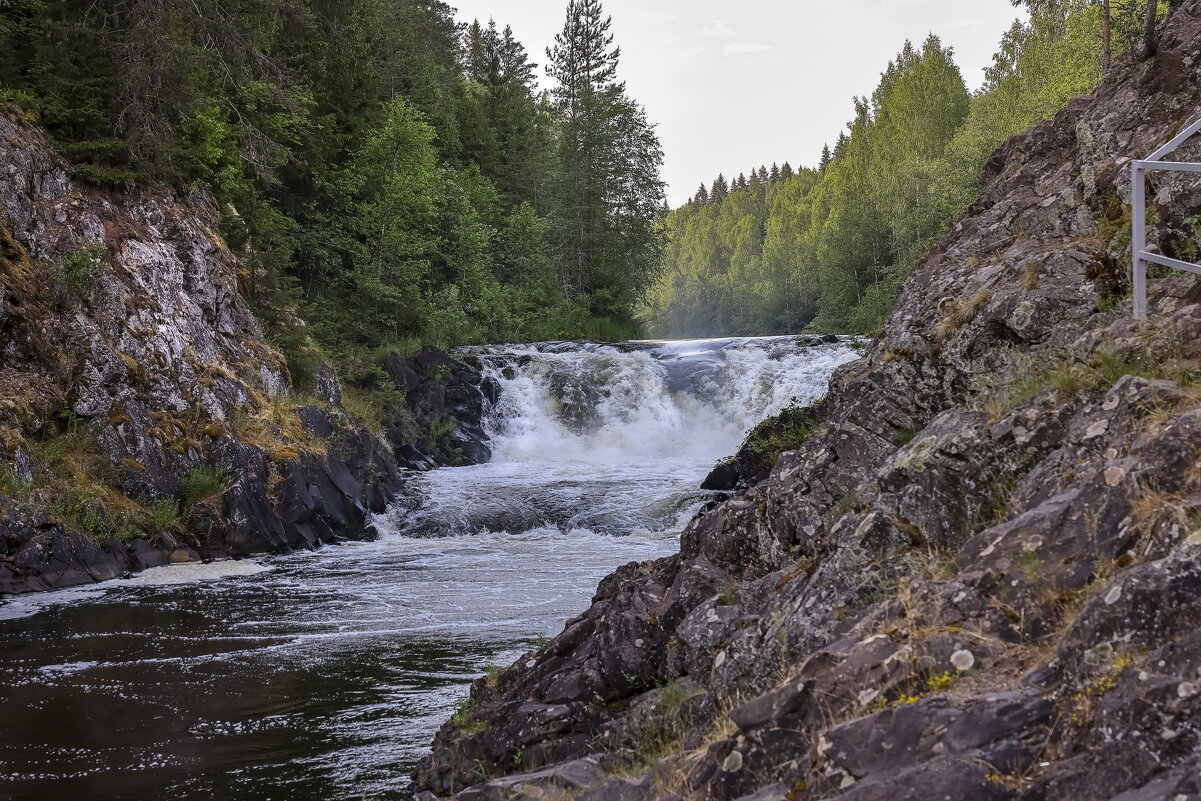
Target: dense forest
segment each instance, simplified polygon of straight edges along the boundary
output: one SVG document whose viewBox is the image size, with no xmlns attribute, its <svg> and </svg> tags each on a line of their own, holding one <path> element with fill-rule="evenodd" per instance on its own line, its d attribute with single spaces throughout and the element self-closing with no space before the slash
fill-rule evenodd
<svg viewBox="0 0 1201 801">
<path fill-rule="evenodd" d="M 1031 0 L 1029 21 L 1015 23 L 1004 37 L 980 91 L 970 94 L 950 49 L 932 35 L 919 48 L 908 43 L 888 66 L 872 96 L 854 98 L 854 117 L 814 168 L 755 169 L 731 182 L 722 174 L 666 218 L 669 240 L 660 277 L 648 296 L 643 314 L 652 333 L 665 336 L 699 336 L 796 332 L 808 327 L 827 332 L 876 332 L 881 326 L 901 282 L 916 260 L 978 196 L 980 171 L 989 154 L 1010 137 L 1057 113 L 1071 97 L 1092 91 L 1113 53 L 1154 46 L 1141 40 L 1148 27 L 1148 4 L 1144 1 L 1096 3 L 1085 0 Z M 1151 21 L 1167 12 L 1168 2 L 1150 10 Z"/>
<path fill-rule="evenodd" d="M 300 374 L 320 355 L 353 362 L 382 348 L 411 349 L 421 341 L 442 344 L 587 336 L 618 338 L 632 333 L 634 308 L 655 274 L 661 256 L 663 199 L 662 149 L 642 107 L 629 97 L 618 75 L 619 55 L 599 0 L 569 0 L 563 31 L 546 53 L 552 90 L 539 89 L 540 69 L 511 31 L 494 23 L 459 24 L 448 4 L 434 0 L 13 0 L 0 5 L 0 101 L 37 115 L 84 179 L 109 186 L 165 181 L 185 190 L 205 186 L 220 203 L 222 235 L 247 261 L 244 289 Z"/>
<path fill-rule="evenodd" d="M 588 337 L 614 340 L 647 331 L 664 336 L 877 330 L 912 263 L 977 196 L 980 167 L 997 146 L 1092 88 L 1115 53 L 1137 48 L 1146 20 L 1169 6 L 1138 0 L 1024 0 L 1032 15 L 1006 33 L 982 89 L 970 94 L 950 49 L 932 35 L 918 47 L 907 42 L 870 96 L 854 98 L 854 117 L 814 167 L 764 166 L 702 186 L 691 201 L 664 218 L 663 153 L 653 127 L 619 78 L 620 53 L 599 0 L 568 0 L 565 23 L 541 68 L 509 30 L 493 22 L 462 24 L 441 0 L 11 0 L 0 7 L 0 101 L 40 117 L 81 177 L 104 186 L 166 181 L 182 189 L 208 188 L 219 202 L 222 235 L 245 259 L 244 289 L 301 378 L 321 356 L 348 365 L 369 364 L 381 349 L 411 350 L 418 345 Z"/>
</svg>

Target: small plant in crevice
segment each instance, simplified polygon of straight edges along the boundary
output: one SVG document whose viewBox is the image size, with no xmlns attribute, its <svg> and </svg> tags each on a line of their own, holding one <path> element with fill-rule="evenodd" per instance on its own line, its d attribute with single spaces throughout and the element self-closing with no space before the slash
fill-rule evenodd
<svg viewBox="0 0 1201 801">
<path fill-rule="evenodd" d="M 90 277 L 102 264 L 107 255 L 107 250 L 104 246 L 96 245 L 86 247 L 72 253 L 53 265 L 50 270 L 51 279 L 56 289 L 61 295 L 75 298 L 85 302 L 90 301 L 91 297 L 88 282 Z"/>
<path fill-rule="evenodd" d="M 485 681 L 488 687 L 494 688 L 498 687 L 501 669 L 498 665 L 490 664 L 485 667 Z"/>
<path fill-rule="evenodd" d="M 920 426 L 914 425 L 899 429 L 895 433 L 893 441 L 895 446 L 899 448 L 903 447 L 913 441 L 922 430 Z"/>
<path fill-rule="evenodd" d="M 486 724 L 476 718 L 473 698 L 466 697 L 459 703 L 450 719 L 451 724 L 461 731 L 469 735 L 481 733 L 487 728 Z"/>
<path fill-rule="evenodd" d="M 458 424 L 456 420 L 445 418 L 432 420 L 429 424 L 427 432 L 427 436 L 430 443 L 437 445 L 457 430 Z"/>
<path fill-rule="evenodd" d="M 219 465 L 210 467 L 199 467 L 192 470 L 183 477 L 180 482 L 180 489 L 184 498 L 185 508 L 190 509 L 200 503 L 220 498 L 228 491 L 230 483 L 230 474 L 227 467 Z"/>
<path fill-rule="evenodd" d="M 19 473 L 7 467 L 0 467 L 0 493 L 12 497 L 22 496 L 30 488 L 30 482 L 26 481 Z"/>
</svg>

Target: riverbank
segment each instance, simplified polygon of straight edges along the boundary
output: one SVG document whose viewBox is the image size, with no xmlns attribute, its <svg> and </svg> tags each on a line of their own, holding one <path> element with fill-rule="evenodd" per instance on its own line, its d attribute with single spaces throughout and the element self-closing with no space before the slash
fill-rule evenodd
<svg viewBox="0 0 1201 801">
<path fill-rule="evenodd" d="M 544 643 L 588 606 L 598 582 L 620 565 L 659 558 L 676 551 L 683 526 L 715 495 L 698 487 L 718 456 L 731 452 L 750 423 L 796 398 L 803 403 L 821 396 L 835 367 L 859 355 L 850 345 L 785 337 L 704 342 L 495 346 L 477 354 L 482 374 L 501 389 L 483 424 L 493 456 L 487 463 L 407 474 L 393 506 L 373 520 L 379 539 L 284 556 L 157 568 L 134 578 L 0 600 L 0 685 L 13 690 L 5 698 L 6 726 L 0 726 L 0 795 L 19 801 L 56 797 L 141 799 L 235 797 L 243 801 L 259 799 L 412 798 L 410 777 L 443 721 L 461 716 L 468 683 Z"/>
<path fill-rule="evenodd" d="M 401 469 L 484 461 L 490 456 L 479 423 L 494 389 L 471 364 L 428 349 L 410 358 L 383 357 L 369 386 L 347 388 L 371 415 L 361 415 L 327 365 L 318 365 L 314 397 L 296 391 L 282 355 L 270 345 L 238 289 L 253 276 L 216 233 L 218 210 L 204 191 L 185 197 L 162 185 L 117 192 L 79 183 L 39 128 L 8 110 L 0 115 L 0 343 L 0 596 L 102 581 L 163 564 L 288 551 L 374 536 L 369 516 L 381 512 L 402 487 Z"/>
</svg>

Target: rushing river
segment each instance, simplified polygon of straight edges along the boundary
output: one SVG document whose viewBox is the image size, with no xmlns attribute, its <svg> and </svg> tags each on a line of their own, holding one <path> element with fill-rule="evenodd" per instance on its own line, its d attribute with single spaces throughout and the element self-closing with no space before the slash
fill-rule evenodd
<svg viewBox="0 0 1201 801">
<path fill-rule="evenodd" d="M 0 799 L 162 799 L 392 799 L 410 795 L 408 774 L 465 693 L 467 684 L 491 664 L 507 664 L 585 609 L 599 580 L 620 564 L 673 553 L 681 529 L 707 497 L 697 487 L 715 461 L 733 452 L 748 427 L 793 402 L 810 402 L 824 393 L 831 371 L 857 354 L 847 343 L 813 345 L 790 338 L 653 343 L 495 347 L 476 352 L 504 390 L 487 426 L 495 453 L 489 464 L 414 475 L 391 511 L 377 521 L 379 540 L 283 557 L 156 569 L 126 581 L 0 601 Z"/>
</svg>

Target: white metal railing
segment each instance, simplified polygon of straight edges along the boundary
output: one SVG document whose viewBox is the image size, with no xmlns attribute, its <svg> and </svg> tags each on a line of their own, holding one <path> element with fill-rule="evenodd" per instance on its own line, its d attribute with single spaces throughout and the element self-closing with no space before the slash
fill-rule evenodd
<svg viewBox="0 0 1201 801">
<path fill-rule="evenodd" d="M 1132 238 L 1134 317 L 1141 321 L 1147 320 L 1146 270 L 1148 262 L 1201 275 L 1201 266 L 1147 251 L 1146 224 L 1145 173 L 1152 170 L 1162 170 L 1201 173 L 1201 164 L 1163 161 L 1188 139 L 1201 130 L 1201 118 L 1184 129 L 1169 142 L 1144 159 L 1132 161 Z"/>
</svg>

